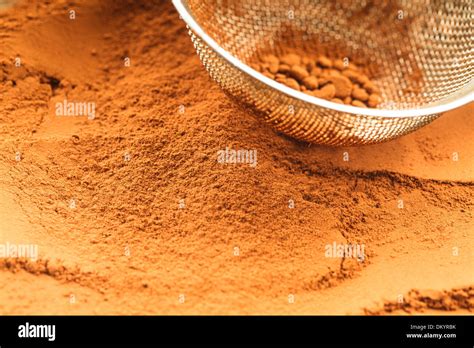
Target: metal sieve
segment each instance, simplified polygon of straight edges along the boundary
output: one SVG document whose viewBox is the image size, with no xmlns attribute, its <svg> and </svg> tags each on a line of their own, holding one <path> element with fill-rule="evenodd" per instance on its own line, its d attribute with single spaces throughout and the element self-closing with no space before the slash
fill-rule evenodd
<svg viewBox="0 0 474 348">
<path fill-rule="evenodd" d="M 473 45 L 474 27 L 474 2 L 470 0 L 362 0 L 354 1 L 278 0 L 173 0 L 174 5 L 187 25 L 192 41 L 203 64 L 210 75 L 228 95 L 279 131 L 301 140 L 326 145 L 352 145 L 376 143 L 393 139 L 413 131 L 431 122 L 443 113 L 474 100 L 474 49 Z M 361 66 L 381 91 L 382 102 L 376 110 L 338 104 L 301 93 L 262 75 L 249 66 L 255 58 L 267 53 L 282 54 L 297 51 L 323 53 L 332 58 L 344 58 Z"/>
</svg>

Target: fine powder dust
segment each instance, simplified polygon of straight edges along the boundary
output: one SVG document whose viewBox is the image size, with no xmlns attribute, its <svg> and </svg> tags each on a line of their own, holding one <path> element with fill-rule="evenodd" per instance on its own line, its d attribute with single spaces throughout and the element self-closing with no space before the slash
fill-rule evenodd
<svg viewBox="0 0 474 348">
<path fill-rule="evenodd" d="M 209 78 L 194 52 L 184 24 L 168 1 L 105 0 L 55 1 L 24 0 L 0 12 L 0 245 L 38 245 L 38 261 L 10 254 L 0 257 L 0 314 L 308 314 L 467 313 L 474 309 L 472 248 L 474 244 L 474 147 L 472 105 L 450 112 L 418 132 L 389 143 L 358 148 L 329 148 L 305 144 L 277 133 L 232 102 Z M 254 165 L 217 161 L 219 151 L 244 151 L 254 154 Z M 340 249 L 357 247 L 357 253 L 339 255 Z M 65 106 L 58 115 L 58 105 Z"/>
</svg>

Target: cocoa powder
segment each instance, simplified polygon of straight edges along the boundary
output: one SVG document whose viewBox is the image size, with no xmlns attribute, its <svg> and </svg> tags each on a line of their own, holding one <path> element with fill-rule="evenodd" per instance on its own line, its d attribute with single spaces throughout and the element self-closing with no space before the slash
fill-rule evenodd
<svg viewBox="0 0 474 348">
<path fill-rule="evenodd" d="M 454 111 L 420 131 L 386 144 L 340 149 L 312 146 L 281 136 L 227 98 L 202 67 L 177 12 L 169 1 L 123 0 L 74 0 L 78 18 L 70 22 L 64 1 L 18 0 L 14 8 L 0 13 L 0 191 L 0 242 L 38 243 L 41 259 L 34 263 L 21 260 L 0 261 L 0 307 L 2 314 L 101 314 L 192 315 L 215 314 L 356 314 L 380 300 L 395 301 L 412 288 L 445 289 L 458 304 L 449 314 L 472 309 L 472 261 L 462 247 L 460 255 L 453 258 L 451 246 L 472 246 L 473 214 L 473 106 Z M 258 168 L 219 165 L 215 157 L 216 151 L 231 146 L 258 150 Z M 65 99 L 97 102 L 96 119 L 56 117 L 53 105 Z M 301 57 L 297 64 L 304 64 L 315 79 L 306 78 L 300 88 L 336 88 L 332 73 L 318 78 L 324 69 L 340 70 L 342 60 L 333 60 L 330 69 Z M 365 244 L 367 261 L 324 257 L 324 246 L 332 242 Z M 270 74 L 279 82 L 286 81 L 293 61 Z M 415 300 L 439 307 L 440 301 L 423 291 Z M 331 99 L 336 103 L 358 103 L 350 96 Z M 66 294 L 75 294 L 78 301 L 72 306 Z M 451 152 L 460 151 L 460 161 L 452 161 Z M 68 206 L 73 196 L 78 204 L 74 210 Z M 124 57 L 131 57 L 131 67 L 124 66 Z M 15 57 L 21 57 L 22 67 L 15 67 Z M 361 79 L 358 86 L 372 93 Z M 463 283 L 463 292 L 451 289 Z M 403 198 L 404 210 L 396 207 Z M 360 68 L 367 66 L 351 58 Z M 371 69 L 365 75 L 376 78 Z M 178 303 L 182 293 L 186 303 Z"/>
<path fill-rule="evenodd" d="M 350 62 L 346 59 L 330 59 L 324 55 L 320 55 L 316 58 L 308 56 L 303 56 L 293 53 L 279 56 L 271 54 L 266 55 L 249 65 L 255 70 L 262 73 L 265 76 L 298 91 L 300 91 L 308 95 L 328 100 L 340 104 L 345 104 L 365 108 L 376 108 L 381 102 L 380 91 L 372 81 L 362 71 L 358 66 Z"/>
</svg>

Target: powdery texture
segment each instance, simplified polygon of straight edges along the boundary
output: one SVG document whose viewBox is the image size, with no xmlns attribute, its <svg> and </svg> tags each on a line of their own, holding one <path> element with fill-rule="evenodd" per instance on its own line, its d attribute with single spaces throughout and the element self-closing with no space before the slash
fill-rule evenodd
<svg viewBox="0 0 474 348">
<path fill-rule="evenodd" d="M 194 52 L 185 28 L 169 2 L 133 1 L 25 1 L 0 12 L 0 242 L 39 244 L 40 260 L 7 259 L 0 262 L 0 313 L 5 314 L 331 314 L 362 313 L 386 301 L 388 306 L 400 295 L 419 288 L 438 290 L 470 286 L 472 282 L 473 211 L 474 193 L 474 147 L 472 105 L 446 115 L 418 132 L 388 144 L 358 148 L 327 148 L 301 143 L 278 134 L 230 101 L 208 77 Z M 217 163 L 217 151 L 227 148 L 257 150 L 257 167 Z M 96 118 L 55 116 L 55 104 L 64 100 L 96 103 Z M 326 244 L 365 244 L 365 261 L 325 257 Z M 472 301 L 467 303 L 453 312 L 472 310 Z M 69 10 L 76 10 L 76 20 L 69 20 Z M 21 67 L 14 67 L 15 57 L 21 57 Z M 453 152 L 459 155 L 459 161 L 452 161 Z M 123 66 L 129 56 L 131 67 Z"/>
</svg>

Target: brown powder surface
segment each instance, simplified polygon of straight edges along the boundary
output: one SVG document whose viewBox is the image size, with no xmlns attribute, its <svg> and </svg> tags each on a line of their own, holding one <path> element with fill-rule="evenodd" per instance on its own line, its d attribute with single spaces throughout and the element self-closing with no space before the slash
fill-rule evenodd
<svg viewBox="0 0 474 348">
<path fill-rule="evenodd" d="M 389 143 L 359 148 L 329 148 L 306 144 L 282 136 L 234 104 L 209 78 L 194 52 L 184 25 L 169 2 L 94 0 L 62 1 L 22 0 L 10 9 L 0 9 L 0 243 L 38 244 L 39 261 L 10 258 L 0 261 L 0 314 L 370 314 L 385 313 L 398 296 L 422 289 L 452 292 L 458 288 L 470 289 L 473 283 L 474 207 L 474 122 L 472 105 L 453 111 L 418 132 Z M 57 117 L 54 106 L 64 100 L 96 103 L 96 117 Z M 226 148 L 257 150 L 258 165 L 217 163 L 217 152 Z M 325 257 L 326 246 L 336 244 L 365 245 L 365 259 L 361 262 L 351 258 Z M 435 308 L 447 314 L 473 310 L 472 300 L 461 306 Z M 76 10 L 76 20 L 69 20 L 69 10 Z M 21 57 L 21 67 L 14 66 L 16 57 Z M 368 311 L 383 302 L 382 310 Z M 128 56 L 130 67 L 123 65 Z"/>
<path fill-rule="evenodd" d="M 379 314 L 395 314 L 397 315 L 407 313 L 436 313 L 436 311 L 463 311 L 461 310 L 471 311 L 474 307 L 474 287 L 470 287 L 454 289 L 450 291 L 418 290 L 411 290 L 405 298 L 401 297 L 401 300 L 397 302 L 393 301 L 385 303 L 382 308 L 375 310 L 366 310 L 367 314 Z"/>
</svg>

